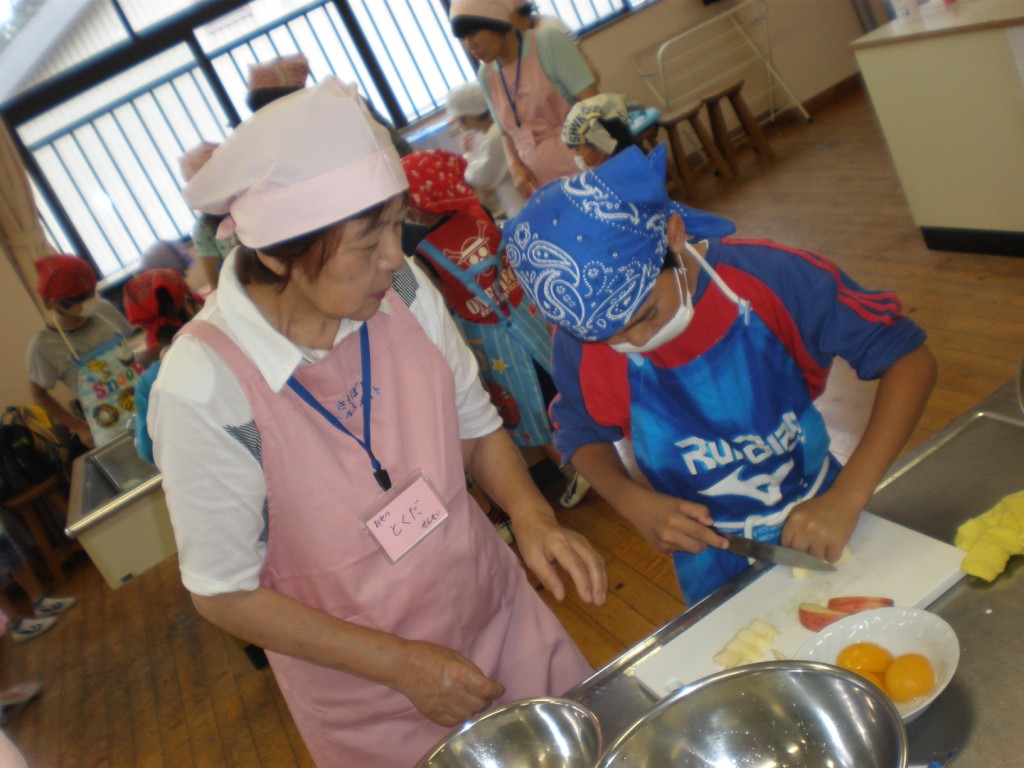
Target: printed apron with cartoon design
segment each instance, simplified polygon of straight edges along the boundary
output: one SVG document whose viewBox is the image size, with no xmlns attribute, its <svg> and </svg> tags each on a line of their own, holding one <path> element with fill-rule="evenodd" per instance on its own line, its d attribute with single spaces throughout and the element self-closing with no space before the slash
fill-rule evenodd
<svg viewBox="0 0 1024 768">
<path fill-rule="evenodd" d="M 269 530 L 260 586 L 355 624 L 457 650 L 506 689 L 494 706 L 521 698 L 563 694 L 591 674 L 591 669 L 560 624 L 531 587 L 518 560 L 467 492 L 458 428 L 453 375 L 447 361 L 399 297 L 389 289 L 390 316 L 379 311 L 364 324 L 366 330 L 343 339 L 324 359 L 299 367 L 293 375 L 314 398 L 368 444 L 397 487 L 414 469 L 424 471 L 447 509 L 450 517 L 395 562 L 391 562 L 360 520 L 382 494 L 366 453 L 354 439 L 341 433 L 288 386 L 275 393 L 246 354 L 216 326 L 195 320 L 184 329 L 218 354 L 238 378 L 250 404 L 261 439 Z M 402 693 L 353 675 L 269 651 L 267 656 L 296 725 L 319 768 L 409 768 L 452 730 L 428 721 Z M 363 381 L 371 395 L 370 430 L 364 427 Z M 370 371 L 362 363 L 361 344 L 366 343 Z"/>
<path fill-rule="evenodd" d="M 632 437 L 638 464 L 657 491 L 708 506 L 718 529 L 777 544 L 788 513 L 796 504 L 830 486 L 841 465 L 829 452 L 829 439 L 822 416 L 811 401 L 803 377 L 785 348 L 744 300 L 740 299 L 698 254 L 699 261 L 718 287 L 737 305 L 738 315 L 722 339 L 697 359 L 674 369 L 661 368 L 637 355 L 630 355 L 628 373 L 631 391 Z M 709 547 L 699 554 L 673 553 L 676 571 L 687 605 L 691 605 L 747 568 L 748 559 Z"/>
<path fill-rule="evenodd" d="M 572 153 L 561 139 L 562 126 L 571 106 L 551 82 L 541 66 L 534 31 L 528 31 L 520 39 L 519 55 L 515 67 L 505 67 L 503 76 L 498 64 L 487 68 L 487 81 L 498 122 L 513 141 L 520 159 L 537 179 L 538 187 L 563 176 L 574 175 L 579 172 Z M 524 55 L 522 50 L 529 42 L 529 51 Z M 509 73 L 515 79 L 509 82 Z"/>
<path fill-rule="evenodd" d="M 543 395 L 537 377 L 535 364 L 550 374 L 550 337 L 543 320 L 530 312 L 525 304 L 515 307 L 508 301 L 497 303 L 492 293 L 484 289 L 477 280 L 488 270 L 501 271 L 502 265 L 499 255 L 491 255 L 473 264 L 463 267 L 453 262 L 446 253 L 430 242 L 429 236 L 418 245 L 418 250 L 436 267 L 471 293 L 480 307 L 488 317 L 479 322 L 468 319 L 465 312 L 456 307 L 456 316 L 472 350 L 482 346 L 485 359 L 480 361 L 480 368 L 492 401 L 499 411 L 505 427 L 518 446 L 539 446 L 551 443 L 551 430 Z M 501 283 L 500 273 L 491 284 L 496 291 Z"/>
<path fill-rule="evenodd" d="M 121 335 L 110 322 L 99 316 L 91 316 L 91 320 L 105 323 L 115 330 L 114 336 L 82 354 L 74 347 L 71 341 L 57 323 L 57 329 L 68 348 L 77 367 L 77 395 L 94 441 L 97 447 L 104 445 L 125 431 L 129 418 L 135 413 L 134 390 L 138 379 L 144 370 Z"/>
</svg>

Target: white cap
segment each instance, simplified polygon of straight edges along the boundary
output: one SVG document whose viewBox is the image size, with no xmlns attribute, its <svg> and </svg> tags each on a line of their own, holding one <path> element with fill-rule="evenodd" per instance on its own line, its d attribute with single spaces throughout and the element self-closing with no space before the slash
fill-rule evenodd
<svg viewBox="0 0 1024 768">
<path fill-rule="evenodd" d="M 449 19 L 453 20 L 458 17 L 463 16 L 485 19 L 509 23 L 513 12 L 513 4 L 511 0 L 452 0 L 449 13 Z"/>
<path fill-rule="evenodd" d="M 454 117 L 478 117 L 488 112 L 488 107 L 483 90 L 479 83 L 475 81 L 469 81 L 452 89 L 448 95 L 446 106 L 448 115 Z"/>
<path fill-rule="evenodd" d="M 563 142 L 571 148 L 589 144 L 609 154 L 613 153 L 617 145 L 616 141 L 598 121 L 602 119 L 616 119 L 628 125 L 629 121 L 628 112 L 623 95 L 603 93 L 580 101 L 573 105 L 567 115 L 563 124 L 561 136 Z"/>
<path fill-rule="evenodd" d="M 403 192 L 409 185 L 387 129 L 371 117 L 354 88 L 331 76 L 312 86 L 272 102 L 243 122 L 217 149 L 182 191 L 191 208 L 212 214 L 231 214 L 239 240 L 249 247 L 260 248 L 304 235 L 348 218 Z"/>
</svg>

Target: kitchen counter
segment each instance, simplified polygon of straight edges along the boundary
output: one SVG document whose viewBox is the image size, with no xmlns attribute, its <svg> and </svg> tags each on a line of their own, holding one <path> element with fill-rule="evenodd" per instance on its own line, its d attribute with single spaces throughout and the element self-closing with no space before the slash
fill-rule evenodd
<svg viewBox="0 0 1024 768">
<path fill-rule="evenodd" d="M 1024 702 L 1024 659 L 1019 652 L 1019 639 L 1024 626 L 1024 577 L 1018 557 L 992 585 L 966 578 L 929 607 L 953 626 L 961 645 L 961 661 L 952 683 L 926 712 L 908 727 L 911 763 L 933 761 L 955 752 L 957 764 L 990 768 L 1018 766 L 1024 753 L 1024 731 L 1018 721 Z M 1005 495 L 1024 489 L 1024 419 L 1014 379 L 894 465 L 867 506 L 873 513 L 951 544 L 960 523 L 987 510 Z M 768 571 L 757 564 L 605 666 L 566 696 L 587 706 L 599 717 L 606 746 L 610 744 L 657 702 L 631 673 L 640 663 Z"/>
<path fill-rule="evenodd" d="M 1024 175 L 1024 12 L 1024 0 L 960 0 L 948 6 L 934 1 L 923 6 L 919 19 L 897 19 L 851 43 L 913 216 L 929 249 L 1024 256 L 1024 195 L 1020 194 L 1019 181 Z"/>
<path fill-rule="evenodd" d="M 887 24 L 856 40 L 852 45 L 855 50 L 925 38 L 965 32 L 1008 27 L 1024 23 L 1024 4 L 1019 0 L 963 0 L 947 5 L 939 0 L 933 0 L 921 7 L 920 18 L 900 19 Z"/>
</svg>

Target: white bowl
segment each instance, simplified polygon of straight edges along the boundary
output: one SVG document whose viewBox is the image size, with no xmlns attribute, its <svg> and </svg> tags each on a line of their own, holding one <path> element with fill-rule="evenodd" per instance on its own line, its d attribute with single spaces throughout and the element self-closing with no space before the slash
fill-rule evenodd
<svg viewBox="0 0 1024 768">
<path fill-rule="evenodd" d="M 958 665 L 960 650 L 956 635 L 951 626 L 939 616 L 924 610 L 905 607 L 887 607 L 854 614 L 829 625 L 808 641 L 797 652 L 794 658 L 834 664 L 840 651 L 848 645 L 858 642 L 873 642 L 888 650 L 895 656 L 910 653 L 920 653 L 928 659 L 935 671 L 936 683 L 929 695 L 906 702 L 895 702 L 904 723 L 909 723 L 921 714 L 948 685 Z"/>
</svg>

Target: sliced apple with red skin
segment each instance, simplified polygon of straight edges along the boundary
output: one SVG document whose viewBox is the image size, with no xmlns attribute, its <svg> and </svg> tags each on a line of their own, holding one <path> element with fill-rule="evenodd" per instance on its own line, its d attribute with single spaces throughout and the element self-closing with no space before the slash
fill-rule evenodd
<svg viewBox="0 0 1024 768">
<path fill-rule="evenodd" d="M 891 598 L 871 596 L 847 596 L 843 597 L 833 597 L 827 602 L 827 607 L 832 610 L 852 613 L 884 607 L 890 607 L 894 605 L 894 601 Z"/>
<path fill-rule="evenodd" d="M 813 632 L 817 632 L 834 622 L 851 614 L 851 612 L 835 610 L 823 605 L 808 603 L 801 603 L 798 610 L 799 620 L 802 626 Z"/>
</svg>

